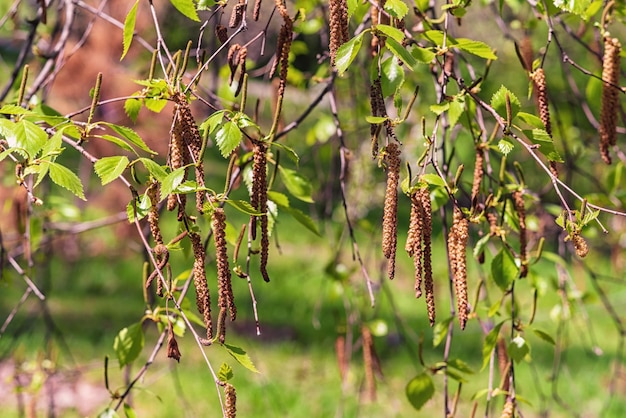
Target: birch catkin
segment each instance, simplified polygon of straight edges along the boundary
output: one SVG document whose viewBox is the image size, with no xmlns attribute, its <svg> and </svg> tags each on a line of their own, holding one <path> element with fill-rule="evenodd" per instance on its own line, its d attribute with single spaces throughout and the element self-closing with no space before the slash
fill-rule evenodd
<svg viewBox="0 0 626 418">
<path fill-rule="evenodd" d="M 395 260 L 397 244 L 397 205 L 398 201 L 397 192 L 398 187 L 401 162 L 400 157 L 401 152 L 397 143 L 393 142 L 386 147 L 387 181 L 383 215 L 383 236 L 382 247 L 385 258 L 389 260 L 388 265 L 388 277 L 393 280 L 395 273 Z"/>
<path fill-rule="evenodd" d="M 427 309 L 430 325 L 434 327 L 435 321 L 435 308 L 434 285 L 432 270 L 432 247 L 431 243 L 432 239 L 432 209 L 430 195 L 428 188 L 421 189 L 420 198 L 424 215 L 422 236 L 423 242 L 423 252 L 424 284 L 426 296 Z"/>
<path fill-rule="evenodd" d="M 521 265 L 520 274 L 520 278 L 526 277 L 528 273 L 527 248 L 527 239 L 526 216 L 524 201 L 522 192 L 516 190 L 512 195 L 513 200 L 516 212 L 518 216 L 519 224 L 520 253 L 519 253 Z"/>
<path fill-rule="evenodd" d="M 611 158 L 609 154 L 609 147 L 616 144 L 617 113 L 620 106 L 619 99 L 620 89 L 616 87 L 619 83 L 620 65 L 620 57 L 621 45 L 618 39 L 607 36 L 604 40 L 605 46 L 603 64 L 602 78 L 604 82 L 603 85 L 599 131 L 600 135 L 600 150 L 601 156 L 606 164 L 611 164 Z"/>
<path fill-rule="evenodd" d="M 234 301 L 229 263 L 228 258 L 226 236 L 226 217 L 223 208 L 217 208 L 213 211 L 212 218 L 212 226 L 216 252 L 217 273 L 218 283 L 218 307 L 228 309 L 231 321 L 236 320 L 236 307 Z"/>
<path fill-rule="evenodd" d="M 466 248 L 469 235 L 469 221 L 464 217 L 459 207 L 455 206 L 453 217 L 453 224 L 450 230 L 448 238 L 448 249 L 457 302 L 457 313 L 461 329 L 465 328 L 468 316 L 467 272 L 466 263 Z"/>
<path fill-rule="evenodd" d="M 204 262 L 206 254 L 205 249 L 199 234 L 195 232 L 189 232 L 188 235 L 191 241 L 194 255 L 193 275 L 196 292 L 196 303 L 199 313 L 203 315 L 204 320 L 207 331 L 207 339 L 212 340 L 212 321 L 211 316 L 210 293 L 208 289 Z"/>
</svg>

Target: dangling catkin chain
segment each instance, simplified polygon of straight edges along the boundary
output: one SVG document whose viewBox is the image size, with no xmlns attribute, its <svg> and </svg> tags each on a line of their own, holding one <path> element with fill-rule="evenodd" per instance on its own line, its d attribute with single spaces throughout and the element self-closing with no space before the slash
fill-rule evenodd
<svg viewBox="0 0 626 418">
<path fill-rule="evenodd" d="M 423 242 L 423 256 L 424 280 L 427 308 L 430 325 L 434 327 L 435 321 L 435 308 L 434 285 L 432 270 L 432 207 L 428 188 L 421 189 L 420 198 L 424 217 L 423 222 L 422 238 Z"/>
<path fill-rule="evenodd" d="M 388 277 L 392 280 L 395 275 L 395 263 L 397 243 L 397 207 L 398 201 L 397 190 L 399 182 L 399 178 L 401 162 L 400 156 L 401 152 L 397 143 L 392 142 L 385 148 L 385 154 L 387 169 L 387 180 L 385 197 L 383 215 L 383 237 L 382 244 L 383 254 L 388 261 Z"/>
<path fill-rule="evenodd" d="M 349 40 L 348 27 L 348 23 L 347 4 L 346 0 L 330 0 L 329 9 L 329 21 L 330 31 L 329 48 L 331 60 L 331 65 L 334 65 L 337 51 L 341 45 Z"/>
<path fill-rule="evenodd" d="M 234 301 L 234 297 L 232 288 L 231 275 L 228 258 L 226 236 L 226 216 L 223 208 L 216 208 L 212 214 L 212 226 L 216 252 L 217 275 L 218 281 L 218 306 L 221 308 L 228 308 L 231 321 L 236 320 L 236 307 Z"/>
<path fill-rule="evenodd" d="M 266 282 L 270 281 L 269 275 L 267 271 L 267 266 L 269 250 L 268 216 L 267 211 L 267 183 L 266 179 L 267 151 L 267 145 L 259 141 L 255 141 L 253 147 L 253 179 L 251 201 L 251 205 L 263 215 L 260 216 L 261 230 L 260 272 L 263 278 Z M 251 228 L 252 240 L 256 239 L 256 217 L 251 217 Z"/>
<path fill-rule="evenodd" d="M 170 168 L 173 171 L 189 163 L 189 154 L 184 142 L 184 132 L 180 118 L 178 115 L 178 103 L 174 109 L 172 130 L 170 144 Z M 186 195 L 182 194 L 181 195 L 169 194 L 167 202 L 167 209 L 172 212 L 179 204 L 179 221 L 182 220 L 182 215 L 184 212 L 184 208 L 186 201 Z M 184 181 L 188 175 L 185 171 Z"/>
<path fill-rule="evenodd" d="M 476 202 L 476 199 L 480 191 L 480 187 L 482 180 L 484 172 L 484 150 L 481 143 L 476 146 L 475 164 L 473 176 L 472 188 L 471 195 L 471 200 L 473 206 Z"/>
<path fill-rule="evenodd" d="M 229 27 L 232 28 L 238 27 L 241 22 L 246 8 L 246 0 L 240 0 L 239 3 L 234 6 L 232 10 L 229 22 Z"/>
<path fill-rule="evenodd" d="M 225 411 L 225 418 L 236 418 L 236 391 L 234 386 L 229 383 L 225 383 L 224 387 L 225 401 L 224 407 Z"/>
<path fill-rule="evenodd" d="M 620 90 L 616 87 L 619 83 L 620 65 L 620 57 L 621 45 L 618 39 L 606 36 L 604 40 L 604 52 L 602 78 L 604 82 L 603 85 L 600 120 L 600 150 L 601 156 L 606 164 L 611 164 L 611 158 L 609 154 L 609 147 L 616 144 L 617 113 L 620 106 L 619 99 Z"/>
<path fill-rule="evenodd" d="M 520 257 L 521 266 L 520 273 L 520 278 L 526 277 L 528 273 L 527 246 L 526 213 L 522 191 L 515 191 L 512 195 L 516 212 L 518 216 L 519 221 Z"/>
<path fill-rule="evenodd" d="M 193 275 L 194 279 L 194 284 L 196 291 L 196 303 L 198 311 L 203 317 L 207 331 L 207 339 L 212 340 L 212 325 L 211 314 L 210 293 L 208 289 L 204 262 L 205 260 L 205 249 L 199 234 L 195 232 L 189 232 L 188 235 L 191 241 L 194 255 Z"/>
<path fill-rule="evenodd" d="M 467 272 L 466 265 L 466 249 L 469 236 L 469 222 L 463 215 L 459 207 L 454 206 L 453 224 L 449 232 L 448 241 L 448 249 L 457 302 L 457 312 L 461 329 L 465 328 L 468 316 Z"/>
<path fill-rule="evenodd" d="M 552 138 L 552 134 L 548 99 L 547 92 L 547 86 L 545 74 L 543 68 L 539 68 L 529 75 L 532 81 L 533 81 L 534 89 L 536 93 L 536 101 L 539 112 L 540 119 L 544 125 L 546 133 Z M 558 169 L 555 161 L 549 161 L 549 167 L 553 175 L 558 177 Z"/>
<path fill-rule="evenodd" d="M 500 418 L 513 418 L 515 410 L 514 403 L 510 398 L 511 397 L 507 397 L 507 399 L 504 405 L 502 413 Z"/>
<path fill-rule="evenodd" d="M 169 259 L 169 252 L 167 248 L 164 244 L 162 235 L 159 224 L 158 199 L 157 197 L 159 184 L 157 181 L 152 181 L 146 190 L 146 194 L 150 200 L 151 206 L 147 217 L 150 230 L 156 244 L 153 250 L 154 252 L 158 270 L 163 271 Z M 146 289 L 150 287 L 153 281 L 158 275 L 157 269 L 147 278 L 145 285 Z M 157 280 L 157 295 L 163 297 L 163 284 L 161 280 Z"/>
<path fill-rule="evenodd" d="M 382 89 L 380 77 L 378 76 L 370 86 L 370 102 L 372 114 L 374 116 L 380 116 L 384 117 L 387 116 L 384 101 L 382 94 Z M 381 124 L 377 123 L 371 123 L 370 128 L 372 157 L 375 159 L 379 151 L 378 142 L 378 136 L 381 129 Z"/>
</svg>

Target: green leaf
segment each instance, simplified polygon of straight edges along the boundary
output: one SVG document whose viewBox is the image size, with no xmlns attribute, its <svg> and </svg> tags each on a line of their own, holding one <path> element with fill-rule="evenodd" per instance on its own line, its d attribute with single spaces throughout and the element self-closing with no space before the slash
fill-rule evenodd
<svg viewBox="0 0 626 418">
<path fill-rule="evenodd" d="M 41 165 L 48 165 L 48 168 L 50 177 L 54 183 L 70 191 L 82 200 L 86 200 L 84 193 L 82 184 L 78 176 L 66 167 L 54 162 L 46 162 Z"/>
<path fill-rule="evenodd" d="M 534 128 L 541 129 L 545 129 L 545 127 L 543 123 L 540 118 L 535 115 L 528 113 L 524 112 L 520 112 L 517 114 L 517 118 Z"/>
<path fill-rule="evenodd" d="M 466 362 L 462 360 L 457 358 L 453 358 L 453 359 L 448 360 L 447 365 L 460 371 L 461 372 L 468 374 L 474 374 L 475 372 Z"/>
<path fill-rule="evenodd" d="M 408 12 L 408 6 L 401 0 L 387 0 L 384 4 L 384 10 L 388 11 L 392 16 L 402 20 L 407 14 Z"/>
<path fill-rule="evenodd" d="M 316 235 L 322 237 L 316 224 L 310 217 L 300 210 L 295 208 L 280 206 L 284 211 L 288 213 L 296 220 Z"/>
<path fill-rule="evenodd" d="M 137 219 L 140 220 L 144 218 L 148 213 L 151 206 L 151 202 L 149 197 L 144 193 L 141 198 L 141 199 L 137 205 Z M 135 220 L 135 211 L 134 204 L 135 200 L 131 200 L 127 206 L 126 210 L 129 223 L 133 223 Z"/>
<path fill-rule="evenodd" d="M 129 159 L 125 156 L 113 156 L 111 157 L 104 157 L 97 161 L 94 165 L 95 172 L 100 178 L 103 186 L 111 182 L 119 177 L 127 167 L 129 163 Z"/>
<path fill-rule="evenodd" d="M 141 162 L 145 167 L 148 171 L 157 181 L 162 182 L 168 174 L 165 168 L 153 160 L 146 158 L 139 158 L 137 161 Z"/>
<path fill-rule="evenodd" d="M 524 359 L 530 352 L 530 348 L 525 340 L 521 335 L 518 335 L 512 339 L 507 348 L 507 352 L 510 357 L 517 363 Z"/>
<path fill-rule="evenodd" d="M 224 158 L 228 158 L 233 151 L 235 149 L 239 146 L 242 136 L 241 131 L 237 125 L 231 121 L 227 121 L 219 127 L 215 133 L 215 140 L 221 154 Z"/>
<path fill-rule="evenodd" d="M 381 319 L 375 319 L 368 322 L 367 325 L 373 335 L 377 337 L 382 337 L 388 335 L 388 326 L 387 322 Z"/>
<path fill-rule="evenodd" d="M 453 317 L 449 317 L 440 322 L 437 322 L 434 328 L 433 333 L 433 347 L 437 347 L 447 336 L 450 322 L 453 320 Z"/>
<path fill-rule="evenodd" d="M 506 100 L 507 94 L 511 105 L 511 115 L 512 119 L 516 117 L 521 107 L 519 99 L 511 92 L 504 86 L 502 85 L 498 91 L 493 95 L 491 101 L 491 105 L 502 118 L 506 120 L 507 116 L 506 107 Z"/>
<path fill-rule="evenodd" d="M 366 116 L 366 121 L 371 124 L 380 124 L 390 119 L 388 118 L 390 117 L 374 116 L 373 116 L 369 115 L 371 116 Z"/>
<path fill-rule="evenodd" d="M 437 115 L 441 115 L 442 114 L 450 108 L 450 102 L 446 100 L 444 102 L 437 104 L 433 104 L 429 107 L 431 111 Z"/>
<path fill-rule="evenodd" d="M 144 345 L 144 335 L 141 321 L 123 329 L 122 329 L 115 338 L 113 347 L 119 362 L 121 368 L 131 363 L 138 357 L 142 350 Z"/>
<path fill-rule="evenodd" d="M 417 61 L 415 59 L 407 50 L 404 46 L 392 38 L 387 38 L 385 45 L 392 53 L 412 70 L 417 65 Z"/>
<path fill-rule="evenodd" d="M 420 175 L 420 180 L 425 182 L 426 184 L 439 187 L 446 188 L 447 186 L 446 182 L 438 175 L 433 173 L 429 173 L 421 176 Z"/>
<path fill-rule="evenodd" d="M 587 10 L 591 4 L 591 0 L 554 0 L 554 5 L 564 11 L 576 14 L 577 15 L 586 20 L 588 17 L 586 13 Z"/>
<path fill-rule="evenodd" d="M 398 42 L 402 42 L 405 38 L 404 33 L 400 30 L 394 27 L 388 25 L 380 24 L 375 27 L 375 28 L 377 32 L 380 32 L 386 36 L 392 38 Z"/>
<path fill-rule="evenodd" d="M 124 412 L 127 418 L 137 418 L 137 416 L 132 407 L 126 403 L 124 403 L 123 406 Z"/>
<path fill-rule="evenodd" d="M 226 111 L 222 110 L 223 111 L 218 111 L 214 113 L 210 116 L 199 126 L 199 130 L 203 132 L 208 132 L 206 133 L 211 134 L 217 127 L 221 125 L 223 119 Z"/>
<path fill-rule="evenodd" d="M 544 331 L 539 329 L 533 328 L 532 330 L 535 335 L 536 335 L 544 341 L 554 346 L 556 345 L 556 343 L 552 336 Z"/>
<path fill-rule="evenodd" d="M 502 291 L 506 291 L 518 275 L 519 269 L 516 264 L 513 256 L 506 246 L 503 246 L 499 253 L 495 256 L 491 263 L 491 271 L 494 282 L 500 287 Z"/>
<path fill-rule="evenodd" d="M 233 375 L 233 371 L 231 367 L 226 363 L 222 363 L 219 370 L 218 371 L 217 375 L 219 380 L 223 382 L 227 382 L 228 380 L 232 379 Z"/>
<path fill-rule="evenodd" d="M 171 4 L 180 12 L 187 17 L 192 20 L 198 22 L 200 21 L 193 0 L 170 0 Z"/>
<path fill-rule="evenodd" d="M 3 105 L 0 109 L 0 114 L 13 115 L 28 115 L 33 114 L 33 112 L 20 106 L 11 104 L 5 104 L 7 105 Z"/>
<path fill-rule="evenodd" d="M 208 10 L 216 4 L 217 4 L 216 1 L 212 0 L 199 0 L 197 6 L 197 10 L 204 10 L 202 11 Z"/>
<path fill-rule="evenodd" d="M 136 21 L 137 12 L 139 0 L 136 1 L 127 15 L 125 21 L 123 31 L 123 51 L 121 56 L 120 61 L 124 58 L 128 51 L 132 42 Z"/>
<path fill-rule="evenodd" d="M 282 181 L 293 196 L 305 202 L 312 203 L 314 202 L 312 198 L 312 185 L 309 180 L 296 171 L 291 169 L 285 168 L 279 165 L 279 171 Z"/>
<path fill-rule="evenodd" d="M 404 68 L 401 66 L 396 58 L 390 57 L 383 62 L 381 66 L 382 75 L 381 80 L 382 92 L 384 98 L 392 95 L 401 87 L 405 80 Z"/>
<path fill-rule="evenodd" d="M 428 49 L 416 46 L 410 47 L 410 53 L 415 59 L 418 63 L 427 64 L 431 63 L 436 57 L 436 53 Z"/>
<path fill-rule="evenodd" d="M 267 193 L 268 199 L 272 201 L 282 208 L 286 208 L 290 207 L 289 200 L 287 196 L 285 194 L 274 191 L 268 191 Z"/>
<path fill-rule="evenodd" d="M 407 398 L 411 404 L 416 410 L 420 410 L 433 396 L 435 392 L 435 388 L 431 376 L 424 372 L 414 377 L 411 381 L 408 382 L 405 390 Z"/>
<path fill-rule="evenodd" d="M 276 142 L 272 142 L 271 145 L 283 151 L 287 154 L 288 158 L 296 164 L 296 167 L 299 163 L 299 157 L 298 155 L 294 149 L 281 143 Z"/>
<path fill-rule="evenodd" d="M 149 110 L 154 113 L 160 113 L 165 107 L 168 103 L 168 100 L 160 98 L 152 98 L 148 97 L 144 99 L 144 104 L 148 110 Z"/>
<path fill-rule="evenodd" d="M 535 144 L 539 145 L 539 150 L 549 161 L 562 162 L 564 161 L 556 149 L 553 140 L 544 129 L 534 129 L 531 131 L 524 131 L 528 138 Z"/>
<path fill-rule="evenodd" d="M 5 138 L 10 148 L 15 148 L 15 151 L 29 158 L 34 158 L 46 142 L 48 138 L 47 134 L 42 128 L 30 121 L 22 119 L 17 122 L 13 122 L 7 119 L 0 118 L 0 135 Z"/>
<path fill-rule="evenodd" d="M 160 201 L 164 200 L 169 195 L 180 185 L 181 185 L 184 179 L 186 167 L 180 167 L 167 175 L 163 180 L 161 186 Z"/>
<path fill-rule="evenodd" d="M 241 200 L 234 200 L 228 199 L 224 201 L 234 208 L 243 213 L 247 215 L 257 216 L 261 216 L 263 214 L 255 209 L 249 204 L 251 203 Z"/>
<path fill-rule="evenodd" d="M 363 39 L 364 31 L 358 35 L 342 45 L 341 45 L 337 51 L 335 59 L 335 66 L 338 71 L 339 75 L 343 75 L 343 74 L 347 69 L 353 61 L 357 55 L 361 47 Z"/>
<path fill-rule="evenodd" d="M 252 361 L 246 352 L 242 348 L 227 344 L 223 344 L 229 354 L 240 364 L 249 370 L 255 373 L 259 373 Z"/>
<path fill-rule="evenodd" d="M 484 342 L 482 350 L 483 364 L 481 369 L 482 371 L 486 367 L 490 360 L 491 355 L 497 343 L 498 338 L 500 330 L 505 321 L 503 321 L 498 324 L 489 332 L 485 338 L 485 342 Z"/>
<path fill-rule="evenodd" d="M 497 146 L 499 151 L 505 156 L 507 156 L 514 148 L 514 144 L 504 139 L 502 139 L 498 142 Z"/>
<path fill-rule="evenodd" d="M 150 149 L 139 135 L 135 131 L 130 128 L 111 123 L 105 122 L 100 123 L 107 126 L 124 138 L 148 153 L 156 155 L 158 153 Z"/>
<path fill-rule="evenodd" d="M 454 46 L 460 49 L 477 56 L 486 59 L 493 60 L 497 60 L 497 57 L 494 53 L 491 47 L 483 42 L 479 41 L 462 38 L 457 38 Z"/>
<path fill-rule="evenodd" d="M 125 101 L 124 106 L 124 110 L 127 116 L 134 122 L 136 122 L 139 113 L 142 107 L 142 101 L 137 98 L 130 98 Z"/>
<path fill-rule="evenodd" d="M 108 408 L 108 406 L 105 410 L 98 414 L 97 418 L 118 418 L 119 416 L 113 408 Z"/>
<path fill-rule="evenodd" d="M 104 134 L 106 135 L 98 135 L 93 137 L 98 138 L 108 141 L 116 145 L 123 150 L 131 152 L 137 155 L 138 155 L 135 149 L 127 142 L 122 139 L 112 135 Z"/>
</svg>

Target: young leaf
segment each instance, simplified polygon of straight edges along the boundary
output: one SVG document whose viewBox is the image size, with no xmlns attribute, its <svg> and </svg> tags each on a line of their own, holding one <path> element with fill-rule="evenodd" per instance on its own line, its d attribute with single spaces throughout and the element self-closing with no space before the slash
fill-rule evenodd
<svg viewBox="0 0 626 418">
<path fill-rule="evenodd" d="M 242 348 L 227 344 L 223 344 L 229 354 L 240 364 L 249 370 L 255 373 L 259 373 L 249 356 Z"/>
<path fill-rule="evenodd" d="M 95 172 L 100 178 L 103 186 L 111 182 L 119 177 L 127 167 L 129 163 L 129 159 L 125 156 L 112 156 L 110 157 L 104 157 L 97 161 L 94 165 Z"/>
<path fill-rule="evenodd" d="M 136 1 L 127 15 L 125 21 L 123 31 L 123 51 L 121 56 L 120 61 L 124 58 L 128 51 L 132 42 L 134 32 L 135 28 L 137 11 L 139 0 Z"/>
<path fill-rule="evenodd" d="M 158 153 L 150 149 L 139 135 L 134 131 L 130 128 L 107 122 L 100 122 L 104 125 L 107 126 L 124 138 L 148 153 L 156 155 Z"/>
<path fill-rule="evenodd" d="M 375 27 L 376 31 L 380 32 L 387 36 L 388 37 L 392 38 L 398 42 L 402 42 L 405 38 L 404 33 L 400 30 L 392 26 L 381 24 L 380 24 Z"/>
<path fill-rule="evenodd" d="M 405 78 L 404 70 L 396 58 L 390 57 L 383 62 L 381 66 L 382 75 L 381 80 L 382 92 L 384 98 L 392 95 L 401 87 L 404 82 Z M 381 123 L 380 121 L 375 123 Z"/>
<path fill-rule="evenodd" d="M 392 53 L 412 70 L 417 65 L 417 61 L 415 59 L 407 50 L 404 46 L 392 38 L 387 38 L 385 45 Z"/>
<path fill-rule="evenodd" d="M 154 177 L 157 181 L 162 182 L 168 174 L 163 166 L 160 165 L 153 160 L 146 158 L 139 158 L 138 160 L 143 164 L 150 174 L 150 175 Z"/>
<path fill-rule="evenodd" d="M 504 320 L 495 326 L 487 335 L 482 349 L 483 363 L 481 370 L 485 368 L 489 362 L 492 353 L 496 345 L 501 327 L 504 323 Z"/>
<path fill-rule="evenodd" d="M 491 265 L 491 271 L 494 282 L 500 287 L 502 291 L 506 291 L 517 276 L 519 269 L 516 264 L 513 256 L 507 247 L 503 247 L 497 255 L 493 258 Z"/>
<path fill-rule="evenodd" d="M 102 139 L 112 143 L 118 146 L 122 150 L 134 153 L 136 155 L 138 155 L 136 150 L 127 142 L 120 138 L 110 135 L 106 134 L 104 135 L 98 135 L 94 136 L 94 137 Z"/>
<path fill-rule="evenodd" d="M 431 399 L 435 392 L 435 388 L 431 376 L 424 372 L 414 377 L 411 381 L 408 382 L 405 390 L 407 398 L 411 404 L 416 410 L 420 410 L 425 405 L 427 401 Z"/>
<path fill-rule="evenodd" d="M 507 118 L 506 104 L 506 100 L 507 94 L 511 105 L 511 115 L 512 119 L 516 117 L 521 107 L 519 99 L 511 92 L 504 86 L 502 85 L 498 91 L 493 95 L 491 101 L 491 105 L 501 117 L 505 119 Z"/>
<path fill-rule="evenodd" d="M 510 357 L 517 363 L 524 359 L 530 352 L 530 347 L 522 336 L 518 335 L 512 339 L 507 348 L 507 352 Z"/>
<path fill-rule="evenodd" d="M 148 213 L 151 206 L 151 202 L 148 196 L 145 193 L 141 198 L 141 199 L 136 205 L 137 215 L 137 219 L 140 220 L 144 218 Z M 133 223 L 135 220 L 135 201 L 131 200 L 127 206 L 126 210 L 129 223 Z"/>
<path fill-rule="evenodd" d="M 154 98 L 148 97 L 144 99 L 144 104 L 148 110 L 149 110 L 154 113 L 160 113 L 165 107 L 168 103 L 168 100 L 160 98 Z"/>
<path fill-rule="evenodd" d="M 312 186 L 309 180 L 296 171 L 291 169 L 285 168 L 279 165 L 279 171 L 282 181 L 293 196 L 301 200 L 309 203 L 313 203 L 312 194 Z"/>
<path fill-rule="evenodd" d="M 506 156 L 514 149 L 514 145 L 510 142 L 504 139 L 502 139 L 498 142 L 497 146 L 500 152 L 505 156 Z"/>
<path fill-rule="evenodd" d="M 372 124 L 380 124 L 390 119 L 388 118 L 390 117 L 374 116 L 369 115 L 371 116 L 366 116 L 365 120 L 369 123 Z"/>
<path fill-rule="evenodd" d="M 50 177 L 54 183 L 70 191 L 82 200 L 86 200 L 84 193 L 82 184 L 78 176 L 66 167 L 54 162 L 46 162 L 41 165 L 47 165 L 48 167 Z"/>
<path fill-rule="evenodd" d="M 161 201 L 165 199 L 169 195 L 179 186 L 181 185 L 184 179 L 185 171 L 186 167 L 180 167 L 167 175 L 163 180 L 161 185 L 160 196 Z"/>
<path fill-rule="evenodd" d="M 337 51 L 335 61 L 335 67 L 337 68 L 339 75 L 343 75 L 343 74 L 347 69 L 355 58 L 361 48 L 364 32 L 363 32 L 358 35 L 342 45 L 341 45 Z"/>
<path fill-rule="evenodd" d="M 215 132 L 215 140 L 217 144 L 221 154 L 224 158 L 228 158 L 233 151 L 239 144 L 242 138 L 242 134 L 241 131 L 237 125 L 231 121 L 227 121 Z"/>
<path fill-rule="evenodd" d="M 437 322 L 434 328 L 433 333 L 433 347 L 437 347 L 445 338 L 448 332 L 450 322 L 455 318 L 449 317 L 440 322 Z"/>
<path fill-rule="evenodd" d="M 544 129 L 534 129 L 531 131 L 524 131 L 528 138 L 535 144 L 539 145 L 539 151 L 550 161 L 563 162 L 563 159 L 555 148 L 553 140 Z"/>
<path fill-rule="evenodd" d="M 233 371 L 231 367 L 226 363 L 222 363 L 219 370 L 217 374 L 219 380 L 223 382 L 227 382 L 229 380 L 233 377 Z"/>
<path fill-rule="evenodd" d="M 493 60 L 497 60 L 497 57 L 494 53 L 491 47 L 483 42 L 462 38 L 457 38 L 454 46 L 460 49 L 477 56 L 486 59 Z"/>
<path fill-rule="evenodd" d="M 410 49 L 410 53 L 415 59 L 418 63 L 427 64 L 431 63 L 436 57 L 436 53 L 428 49 L 416 46 L 414 46 Z"/>
<path fill-rule="evenodd" d="M 142 101 L 137 98 L 130 98 L 125 101 L 124 106 L 124 110 L 127 116 L 134 122 L 136 122 L 137 118 L 142 106 Z"/>
<path fill-rule="evenodd" d="M 141 322 L 122 329 L 115 338 L 113 347 L 119 362 L 120 368 L 134 361 L 138 357 L 142 350 L 144 345 L 144 335 Z"/>
<path fill-rule="evenodd" d="M 408 6 L 401 0 L 387 0 L 384 4 L 384 8 L 389 14 L 398 19 L 403 19 L 408 12 Z"/>
<path fill-rule="evenodd" d="M 170 0 L 171 4 L 180 12 L 187 17 L 192 20 L 198 22 L 200 21 L 193 0 Z"/>
<path fill-rule="evenodd" d="M 248 202 L 240 200 L 234 200 L 228 199 L 224 201 L 234 208 L 247 215 L 260 216 L 262 215 L 262 213 L 254 209 Z"/>
<path fill-rule="evenodd" d="M 30 158 L 34 158 L 46 142 L 48 137 L 46 132 L 40 127 L 32 122 L 23 119 L 17 122 L 13 122 L 7 119 L 0 118 L 0 136 L 4 136 L 10 148 L 15 148 L 15 151 Z"/>
<path fill-rule="evenodd" d="M 317 226 L 313 220 L 307 215 L 303 212 L 301 210 L 289 207 L 285 207 L 281 206 L 284 211 L 288 213 L 296 220 L 316 235 L 322 237 Z"/>
</svg>

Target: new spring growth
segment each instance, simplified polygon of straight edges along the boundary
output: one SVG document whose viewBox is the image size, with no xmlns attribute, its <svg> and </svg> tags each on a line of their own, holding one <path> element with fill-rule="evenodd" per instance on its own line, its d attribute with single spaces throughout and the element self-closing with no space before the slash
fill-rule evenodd
<svg viewBox="0 0 626 418">
<path fill-rule="evenodd" d="M 100 98 L 100 93 L 102 81 L 102 74 L 100 71 L 97 76 L 96 83 L 93 92 L 92 101 L 89 112 L 85 132 L 84 134 L 85 138 L 89 135 L 91 129 L 91 125 L 95 112 L 97 106 Z"/>
</svg>

